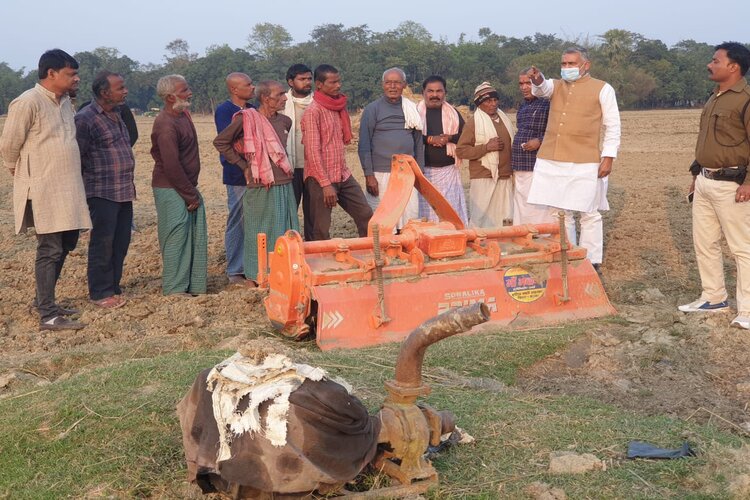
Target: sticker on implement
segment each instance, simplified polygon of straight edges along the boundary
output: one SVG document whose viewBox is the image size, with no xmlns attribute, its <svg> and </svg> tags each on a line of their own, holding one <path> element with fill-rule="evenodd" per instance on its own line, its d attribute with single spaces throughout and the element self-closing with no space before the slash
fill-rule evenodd
<svg viewBox="0 0 750 500">
<path fill-rule="evenodd" d="M 514 300 L 526 303 L 535 301 L 542 297 L 546 290 L 546 280 L 540 283 L 524 269 L 519 267 L 514 267 L 507 270 L 504 275 L 504 285 L 508 293 Z"/>
</svg>

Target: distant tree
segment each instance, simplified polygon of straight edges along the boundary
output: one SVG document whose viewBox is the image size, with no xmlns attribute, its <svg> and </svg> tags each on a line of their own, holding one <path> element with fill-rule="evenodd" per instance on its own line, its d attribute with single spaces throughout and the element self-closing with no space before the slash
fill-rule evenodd
<svg viewBox="0 0 750 500">
<path fill-rule="evenodd" d="M 202 57 L 192 51 L 184 39 L 175 39 L 165 47 L 164 63 L 143 65 L 107 46 L 74 54 L 79 61 L 82 81 L 80 99 L 89 99 L 94 74 L 104 68 L 124 74 L 129 90 L 128 104 L 144 110 L 162 105 L 155 96 L 155 84 L 159 77 L 172 72 L 184 73 L 194 90 L 194 110 L 209 113 L 225 96 L 224 77 L 231 71 L 244 71 L 257 81 L 268 79 L 282 80 L 289 65 L 301 62 L 313 67 L 322 63 L 332 64 L 341 70 L 344 92 L 352 109 L 360 108 L 382 94 L 380 77 L 386 68 L 397 65 L 405 70 L 409 86 L 416 92 L 421 92 L 421 81 L 430 74 L 439 74 L 447 79 L 450 101 L 455 104 L 471 104 L 474 87 L 487 80 L 499 90 L 501 107 L 516 107 L 520 102 L 517 81 L 518 72 L 526 66 L 537 65 L 548 77 L 559 77 L 560 52 L 569 45 L 588 47 L 593 62 L 592 74 L 611 83 L 616 88 L 621 109 L 684 106 L 699 106 L 706 100 L 714 85 L 707 77 L 705 67 L 714 50 L 712 45 L 686 39 L 670 47 L 664 43 L 624 29 L 609 29 L 593 41 L 586 35 L 573 36 L 537 33 L 531 36 L 513 37 L 497 33 L 488 27 L 480 28 L 473 40 L 462 33 L 454 44 L 434 37 L 424 26 L 414 21 L 404 21 L 390 31 L 374 32 L 365 25 L 348 27 L 342 24 L 325 24 L 314 27 L 307 40 L 293 45 L 291 35 L 283 26 L 267 23 L 255 23 L 248 38 L 248 48 L 234 49 L 225 44 L 211 45 Z M 14 70 L 0 61 L 0 113 L 6 112 L 9 101 L 38 81 L 36 71 Z"/>
<path fill-rule="evenodd" d="M 618 29 L 612 29 L 599 36 L 603 43 L 599 50 L 610 66 L 618 66 L 628 59 L 630 55 L 634 50 L 638 42 L 643 36 L 626 30 Z"/>
<path fill-rule="evenodd" d="M 179 38 L 168 43 L 164 49 L 169 53 L 164 56 L 168 65 L 174 70 L 178 70 L 181 68 L 186 66 L 197 59 L 198 55 L 199 54 L 190 52 L 190 48 L 188 42 L 183 39 Z"/>
<path fill-rule="evenodd" d="M 116 48 L 106 47 L 98 47 L 91 51 L 86 51 L 75 53 L 74 58 L 79 62 L 79 75 L 81 79 L 81 84 L 79 89 L 77 102 L 81 103 L 93 99 L 91 87 L 95 75 L 102 70 L 107 70 L 121 74 L 125 77 L 127 85 L 132 73 L 137 70 L 139 66 L 137 62 L 125 55 L 122 55 Z"/>
<path fill-rule="evenodd" d="M 563 47 L 563 40 L 559 38 L 553 34 L 543 34 L 537 32 L 534 36 L 534 51 L 544 51 L 548 50 L 555 51 L 562 51 Z"/>
<path fill-rule="evenodd" d="M 685 90 L 677 67 L 667 59 L 651 60 L 646 64 L 639 65 L 639 67 L 643 67 L 658 83 L 654 91 L 648 99 L 641 103 L 641 107 L 671 107 L 680 105 L 682 98 L 685 94 Z"/>
<path fill-rule="evenodd" d="M 248 37 L 248 48 L 250 52 L 259 56 L 267 59 L 272 57 L 280 51 L 289 47 L 293 39 L 289 32 L 283 26 L 270 23 L 259 23 L 254 25 L 251 32 Z"/>
<path fill-rule="evenodd" d="M 660 40 L 642 39 L 638 41 L 630 59 L 633 63 L 641 65 L 648 65 L 651 61 L 665 60 L 670 60 L 670 53 L 668 47 Z"/>
<path fill-rule="evenodd" d="M 14 71 L 3 61 L 0 65 L 0 114 L 5 114 L 11 101 L 24 91 L 27 88 L 23 78 L 23 70 Z"/>
<path fill-rule="evenodd" d="M 695 106 L 705 101 L 714 85 L 706 76 L 706 64 L 711 60 L 714 50 L 712 45 L 692 40 L 683 40 L 674 45 L 670 51 L 673 55 L 675 64 L 678 69 L 680 82 L 684 89 L 683 100 L 679 105 L 686 106 Z"/>
<path fill-rule="evenodd" d="M 391 33 L 400 38 L 408 38 L 425 43 L 432 41 L 432 36 L 428 30 L 421 24 L 414 21 L 408 20 L 400 23 Z"/>
<path fill-rule="evenodd" d="M 212 113 L 217 105 L 228 97 L 225 82 L 226 76 L 233 72 L 243 72 L 248 74 L 257 81 L 261 79 L 257 75 L 257 63 L 255 57 L 243 49 L 232 49 L 227 45 L 211 47 L 204 57 L 200 57 L 186 68 L 184 75 L 189 82 L 193 90 L 193 109 L 199 112 Z M 273 79 L 280 79 L 276 75 Z"/>
</svg>

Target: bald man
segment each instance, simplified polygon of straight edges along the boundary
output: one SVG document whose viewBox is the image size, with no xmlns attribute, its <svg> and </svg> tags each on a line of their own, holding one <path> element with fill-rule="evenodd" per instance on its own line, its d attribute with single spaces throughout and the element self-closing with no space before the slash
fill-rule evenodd
<svg viewBox="0 0 750 500">
<path fill-rule="evenodd" d="M 242 168 L 228 162 L 221 154 L 220 161 L 223 167 L 223 182 L 226 186 L 228 213 L 225 235 L 225 244 L 227 271 L 228 280 L 230 284 L 247 284 L 243 263 L 244 245 L 244 227 L 242 198 L 246 188 L 246 182 Z M 226 76 L 226 84 L 229 98 L 218 106 L 215 111 L 215 121 L 217 133 L 221 133 L 232 121 L 232 117 L 239 111 L 253 106 L 248 101 L 254 97 L 255 87 L 251 78 L 247 74 L 234 72 Z M 252 270 L 248 270 L 248 277 L 252 276 Z"/>
</svg>

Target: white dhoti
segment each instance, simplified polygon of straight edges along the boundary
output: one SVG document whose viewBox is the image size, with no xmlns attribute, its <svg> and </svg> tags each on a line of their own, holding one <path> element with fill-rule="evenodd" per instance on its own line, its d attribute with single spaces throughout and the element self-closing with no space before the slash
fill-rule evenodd
<svg viewBox="0 0 750 500">
<path fill-rule="evenodd" d="M 379 196 L 373 196 L 365 189 L 365 199 L 374 212 L 380 204 L 381 196 L 385 194 L 390 176 L 390 172 L 373 172 L 378 184 L 378 188 Z M 419 219 L 419 196 L 417 190 L 412 188 L 412 193 L 403 214 L 398 223 L 395 229 L 401 229 L 410 219 Z"/>
<path fill-rule="evenodd" d="M 470 227 L 482 227 L 486 228 L 503 227 L 503 220 L 513 220 L 513 177 L 505 179 L 499 178 L 495 180 L 489 178 L 471 179 L 469 195 L 469 210 L 470 214 L 469 223 Z"/>
<path fill-rule="evenodd" d="M 537 158 L 532 182 L 528 198 L 529 203 L 582 212 L 592 212 L 598 210 L 608 210 L 607 194 L 608 178 L 598 179 L 599 163 L 578 163 L 554 161 Z"/>
<path fill-rule="evenodd" d="M 530 224 L 538 224 L 556 222 L 557 218 L 550 217 L 550 211 L 548 206 L 535 204 L 528 202 L 528 197 L 534 173 L 533 171 L 514 171 L 514 190 L 513 221 L 513 225 Z"/>
<path fill-rule="evenodd" d="M 534 170 L 534 174 L 528 198 L 529 203 L 546 205 L 550 207 L 550 215 L 555 217 L 560 209 L 566 210 L 566 231 L 570 242 L 586 248 L 589 260 L 594 264 L 600 264 L 603 259 L 603 230 L 602 217 L 598 210 L 608 210 L 609 206 L 607 198 L 608 178 L 598 178 L 599 163 L 578 163 L 554 161 L 537 158 Z M 580 241 L 577 237 L 573 211 L 581 212 L 580 221 L 581 228 Z"/>
<path fill-rule="evenodd" d="M 425 176 L 446 199 L 454 209 L 465 226 L 468 226 L 466 205 L 464 191 L 461 179 L 460 169 L 455 165 L 439 167 L 425 167 L 424 172 Z M 436 214 L 425 198 L 419 195 L 419 217 L 424 218 L 429 221 L 437 222 L 438 218 Z"/>
</svg>

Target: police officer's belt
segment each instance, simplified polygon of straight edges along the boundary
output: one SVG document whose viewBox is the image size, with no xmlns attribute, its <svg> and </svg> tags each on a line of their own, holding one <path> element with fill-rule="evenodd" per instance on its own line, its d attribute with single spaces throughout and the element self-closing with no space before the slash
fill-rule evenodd
<svg viewBox="0 0 750 500">
<path fill-rule="evenodd" d="M 716 169 L 701 168 L 701 174 L 705 177 L 713 180 L 730 181 L 735 182 L 739 184 L 743 184 L 747 171 L 747 166 L 740 166 L 738 167 L 727 167 Z"/>
</svg>

